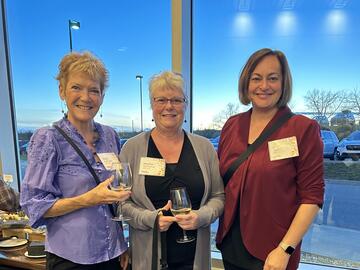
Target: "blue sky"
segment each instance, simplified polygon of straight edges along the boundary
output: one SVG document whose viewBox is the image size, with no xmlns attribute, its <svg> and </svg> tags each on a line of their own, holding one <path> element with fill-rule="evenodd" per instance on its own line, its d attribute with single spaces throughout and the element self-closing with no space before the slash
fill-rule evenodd
<svg viewBox="0 0 360 270">
<path fill-rule="evenodd" d="M 144 76 L 143 87 L 143 106 L 145 110 L 149 110 L 149 101 L 147 93 L 147 83 L 150 76 L 163 70 L 171 68 L 171 30 L 170 1 L 62 1 L 56 0 L 50 1 L 42 0 L 30 1 L 12 0 L 7 2 L 7 13 L 14 87 L 18 126 L 37 126 L 50 123 L 61 117 L 61 105 L 55 79 L 58 64 L 63 55 L 69 51 L 68 19 L 73 19 L 81 22 L 81 29 L 72 32 L 73 42 L 73 50 L 89 50 L 102 59 L 110 72 L 110 86 L 107 91 L 103 107 L 103 119 L 97 119 L 102 122 L 118 126 L 131 126 L 131 120 L 139 127 L 140 111 L 140 104 L 139 81 L 134 77 L 140 73 Z M 144 122 L 151 122 L 151 111 L 145 111 L 144 116 Z"/>
<path fill-rule="evenodd" d="M 17 120 L 19 126 L 32 126 L 37 127 L 54 121 L 61 117 L 61 106 L 57 91 L 56 75 L 58 63 L 63 55 L 69 51 L 68 18 L 81 22 L 81 29 L 72 32 L 74 50 L 90 50 L 103 60 L 110 72 L 110 86 L 106 95 L 103 107 L 104 117 L 98 121 L 115 126 L 140 126 L 140 111 L 139 82 L 134 78 L 138 73 L 144 76 L 143 89 L 144 127 L 152 127 L 147 90 L 147 84 L 150 76 L 163 70 L 171 68 L 171 0 L 128 0 L 124 1 L 112 0 L 103 1 L 39 0 L 31 1 L 7 0 L 7 12 L 10 48 Z M 238 1 L 196 0 L 194 6 L 194 58 L 193 62 L 194 120 L 194 128 L 205 128 L 211 126 L 212 118 L 230 102 L 237 102 L 237 82 L 240 70 L 251 52 L 263 47 L 270 47 L 284 51 L 288 58 L 294 81 L 294 93 L 291 107 L 295 110 L 304 110 L 302 98 L 308 89 L 318 88 L 331 90 L 350 89 L 360 86 L 360 53 L 358 49 L 360 45 L 360 1 L 346 1 L 346 7 L 335 9 L 333 4 L 337 1 L 327 0 L 297 1 L 294 9 L 284 10 L 279 6 L 283 1 L 244 1 L 250 3 L 248 10 L 239 10 Z"/>
<path fill-rule="evenodd" d="M 207 106 L 211 108 L 224 107 L 227 102 L 237 102 L 237 82 L 241 68 L 251 53 L 260 48 L 267 47 L 282 50 L 287 56 L 293 77 L 294 91 L 291 105 L 295 110 L 300 111 L 304 110 L 303 100 L 306 90 L 315 88 L 332 90 L 351 89 L 360 85 L 359 67 L 360 59 L 360 32 L 359 1 L 347 1 L 348 5 L 342 9 L 333 9 L 330 1 L 296 1 L 296 9 L 284 11 L 276 4 L 284 1 L 244 1 L 252 4 L 248 11 L 239 11 L 235 4 L 243 1 L 223 1 L 221 6 L 218 1 L 210 0 L 208 1 L 197 1 L 195 6 L 194 75 L 195 115 L 200 114 L 206 117 L 206 113 L 199 108 Z"/>
</svg>

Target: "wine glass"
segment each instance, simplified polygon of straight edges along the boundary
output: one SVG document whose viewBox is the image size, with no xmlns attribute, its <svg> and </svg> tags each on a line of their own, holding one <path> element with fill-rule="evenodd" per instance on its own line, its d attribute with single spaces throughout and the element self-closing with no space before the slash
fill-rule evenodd
<svg viewBox="0 0 360 270">
<path fill-rule="evenodd" d="M 112 164 L 111 169 L 111 173 L 114 177 L 114 178 L 110 185 L 110 189 L 116 191 L 130 191 L 132 187 L 132 175 L 131 171 L 130 164 L 126 162 L 120 162 Z M 112 220 L 117 221 L 127 221 L 132 219 L 128 217 L 124 217 L 122 213 L 122 202 L 118 202 L 118 212 L 117 216 L 112 218 Z"/>
<path fill-rule="evenodd" d="M 192 208 L 190 199 L 185 187 L 178 187 L 180 188 L 171 189 L 170 192 L 170 199 L 172 204 L 171 209 L 171 211 L 174 216 L 178 215 L 189 214 Z M 187 243 L 191 242 L 195 240 L 195 237 L 191 236 L 187 236 L 186 232 L 187 231 L 183 230 L 183 235 L 182 237 L 177 239 L 177 243 Z"/>
</svg>

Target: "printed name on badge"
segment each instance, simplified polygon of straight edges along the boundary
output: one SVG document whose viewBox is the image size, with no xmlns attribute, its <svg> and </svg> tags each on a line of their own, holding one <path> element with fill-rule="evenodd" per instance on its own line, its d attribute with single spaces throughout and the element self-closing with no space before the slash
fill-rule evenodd
<svg viewBox="0 0 360 270">
<path fill-rule="evenodd" d="M 108 170 L 112 169 L 113 165 L 120 164 L 120 162 L 116 154 L 112 152 L 113 153 L 97 153 L 97 155 L 106 169 Z"/>
<path fill-rule="evenodd" d="M 299 156 L 298 146 L 297 144 L 297 140 L 295 136 L 285 138 L 268 142 L 269 154 L 271 162 L 272 161 L 278 160 L 295 157 Z"/>
<path fill-rule="evenodd" d="M 140 165 L 139 172 L 140 175 L 161 176 L 165 176 L 165 160 L 160 158 L 156 158 L 142 157 L 140 161 Z"/>
</svg>

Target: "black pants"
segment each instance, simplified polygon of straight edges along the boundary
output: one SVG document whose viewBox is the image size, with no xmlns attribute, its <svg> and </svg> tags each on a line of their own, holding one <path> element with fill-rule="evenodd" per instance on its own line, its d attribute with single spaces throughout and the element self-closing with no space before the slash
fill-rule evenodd
<svg viewBox="0 0 360 270">
<path fill-rule="evenodd" d="M 46 269 L 49 270 L 119 270 L 120 266 L 119 257 L 117 257 L 108 261 L 100 263 L 88 265 L 78 264 L 60 257 L 56 255 L 51 253 L 47 253 L 46 256 Z"/>
<path fill-rule="evenodd" d="M 193 264 L 169 264 L 168 270 L 193 270 Z"/>
<path fill-rule="evenodd" d="M 224 261 L 223 260 L 224 268 L 226 270 L 247 270 L 247 269 L 239 267 L 236 266 L 228 262 Z"/>
</svg>

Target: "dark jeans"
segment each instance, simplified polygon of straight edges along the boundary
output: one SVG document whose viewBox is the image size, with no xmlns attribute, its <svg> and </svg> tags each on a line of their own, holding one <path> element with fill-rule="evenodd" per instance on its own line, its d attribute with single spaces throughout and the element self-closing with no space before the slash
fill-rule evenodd
<svg viewBox="0 0 360 270">
<path fill-rule="evenodd" d="M 119 257 L 113 259 L 105 262 L 94 264 L 88 265 L 78 264 L 65 259 L 51 253 L 47 253 L 46 256 L 46 269 L 49 270 L 119 270 L 120 266 Z"/>
</svg>

